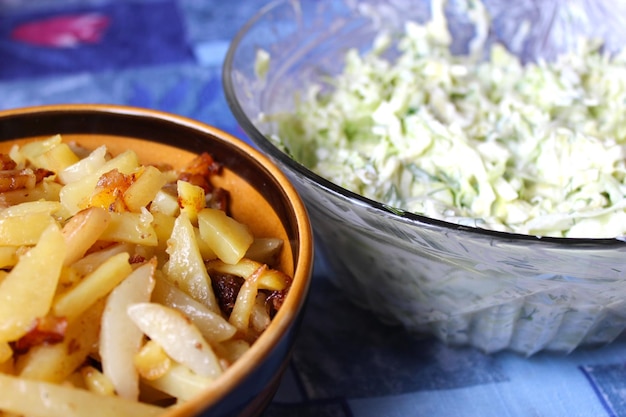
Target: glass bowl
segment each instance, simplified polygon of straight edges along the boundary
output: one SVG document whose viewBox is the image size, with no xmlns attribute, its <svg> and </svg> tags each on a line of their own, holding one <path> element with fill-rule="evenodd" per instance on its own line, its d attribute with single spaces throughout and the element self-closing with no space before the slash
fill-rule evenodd
<svg viewBox="0 0 626 417">
<path fill-rule="evenodd" d="M 569 352 L 581 345 L 601 345 L 613 341 L 626 327 L 625 243 L 618 239 L 604 239 L 539 237 L 473 228 L 400 211 L 347 190 L 318 175 L 285 153 L 268 138 L 278 127 L 263 115 L 293 111 L 295 97 L 324 78 L 341 72 L 347 49 L 369 50 L 377 33 L 383 28 L 398 32 L 406 20 L 424 21 L 430 17 L 429 2 L 391 1 L 340 1 L 287 0 L 272 2 L 251 19 L 234 38 L 224 63 L 223 82 L 228 102 L 237 120 L 253 142 L 281 168 L 296 186 L 309 211 L 319 252 L 329 268 L 330 278 L 356 303 L 374 312 L 384 322 L 402 325 L 411 332 L 431 334 L 451 345 L 470 345 L 486 352 L 509 350 L 528 356 L 543 350 Z M 551 27 L 531 25 L 524 38 L 517 36 L 515 23 L 545 19 L 535 1 L 519 2 L 513 7 L 503 2 L 490 1 L 485 4 L 495 13 L 489 39 L 501 41 L 524 60 L 550 59 L 557 52 L 571 47 L 562 35 L 565 30 L 589 31 L 602 30 L 588 14 L 575 13 L 573 8 L 554 11 Z M 448 9 L 454 40 L 452 47 L 461 52 L 475 32 L 456 7 L 464 2 L 452 1 Z M 268 71 L 260 71 L 258 58 L 261 51 L 270 57 Z M 605 27 L 612 27 L 614 22 L 608 19 Z M 624 31 L 615 29 L 616 39 Z M 617 43 L 607 40 L 607 47 Z"/>
</svg>

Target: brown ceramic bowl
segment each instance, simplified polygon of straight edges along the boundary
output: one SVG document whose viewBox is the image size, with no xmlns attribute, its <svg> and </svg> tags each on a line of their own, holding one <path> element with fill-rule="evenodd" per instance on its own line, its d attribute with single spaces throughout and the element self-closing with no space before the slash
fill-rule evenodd
<svg viewBox="0 0 626 417">
<path fill-rule="evenodd" d="M 106 144 L 113 154 L 128 149 L 135 150 L 143 164 L 166 162 L 176 167 L 188 162 L 193 155 L 207 150 L 225 167 L 221 185 L 229 191 L 232 198 L 231 212 L 234 217 L 250 226 L 254 234 L 281 237 L 285 242 L 279 269 L 293 277 L 293 283 L 283 305 L 267 329 L 245 354 L 228 369 L 211 387 L 188 402 L 164 413 L 166 417 L 207 416 L 256 416 L 262 413 L 273 397 L 289 357 L 307 296 L 313 261 L 313 245 L 311 229 L 305 208 L 298 195 L 286 177 L 265 157 L 247 144 L 213 127 L 175 115 L 145 109 L 108 105 L 75 105 L 71 104 L 24 108 L 0 112 L 0 152 L 6 152 L 15 142 L 41 139 L 59 133 L 67 140 L 75 139 L 87 147 Z"/>
</svg>

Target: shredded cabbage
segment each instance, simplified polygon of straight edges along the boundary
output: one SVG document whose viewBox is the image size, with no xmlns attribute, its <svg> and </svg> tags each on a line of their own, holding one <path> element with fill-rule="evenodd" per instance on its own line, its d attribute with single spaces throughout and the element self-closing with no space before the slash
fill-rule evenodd
<svg viewBox="0 0 626 417">
<path fill-rule="evenodd" d="M 367 54 L 352 50 L 346 54 L 344 71 L 329 81 L 331 87 L 314 85 L 296 104 L 293 114 L 279 116 L 278 132 L 270 138 L 316 173 L 349 190 L 392 207 L 464 225 L 541 236 L 572 237 L 617 237 L 626 234 L 626 53 L 604 54 L 600 42 L 582 39 L 578 48 L 551 60 L 523 64 L 500 44 L 491 45 L 487 59 L 483 55 L 489 18 L 479 2 L 473 2 L 472 16 L 479 29 L 467 55 L 453 55 L 450 51 L 451 37 L 442 10 L 433 9 L 434 19 L 425 24 L 407 22 L 403 35 L 395 45 L 387 34 L 381 34 Z M 387 58 L 385 53 L 392 45 L 400 52 L 394 60 Z"/>
</svg>

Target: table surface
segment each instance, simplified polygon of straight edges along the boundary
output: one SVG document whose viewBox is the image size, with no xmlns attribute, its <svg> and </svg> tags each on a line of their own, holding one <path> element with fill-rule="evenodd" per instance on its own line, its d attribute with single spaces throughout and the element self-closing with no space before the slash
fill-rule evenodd
<svg viewBox="0 0 626 417">
<path fill-rule="evenodd" d="M 511 353 L 487 355 L 473 349 L 448 347 L 433 339 L 410 336 L 401 329 L 383 325 L 371 314 L 354 306 L 328 281 L 323 262 L 317 260 L 310 299 L 292 360 L 278 392 L 264 417 L 299 416 L 343 417 L 442 416 L 518 417 L 593 417 L 626 415 L 626 337 L 621 337 L 610 345 L 593 349 L 581 349 L 569 355 L 540 353 L 528 358 Z M 198 119 L 245 139 L 226 103 L 221 84 L 221 66 L 228 46 L 237 29 L 268 0 L 0 0 L 0 109 L 42 104 L 87 102 L 124 104 L 164 110 Z"/>
</svg>

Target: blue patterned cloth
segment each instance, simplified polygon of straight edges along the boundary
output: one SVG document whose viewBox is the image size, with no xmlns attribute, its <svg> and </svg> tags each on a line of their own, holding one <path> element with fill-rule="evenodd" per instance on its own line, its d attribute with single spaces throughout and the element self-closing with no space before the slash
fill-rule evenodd
<svg viewBox="0 0 626 417">
<path fill-rule="evenodd" d="M 542 353 L 526 358 L 510 353 L 487 355 L 473 349 L 449 347 L 429 338 L 420 339 L 407 334 L 401 329 L 380 324 L 373 315 L 354 306 L 328 280 L 322 260 L 318 259 L 309 303 L 293 358 L 276 396 L 266 413 L 266 417 L 401 417 L 416 416 L 439 417 L 589 417 L 626 416 L 626 339 L 623 335 L 610 345 L 593 349 L 580 349 L 569 355 Z M 0 109 L 42 104 L 87 102 L 125 104 L 163 110 L 198 119 L 246 139 L 226 105 L 221 83 L 221 67 L 229 42 L 236 30 L 268 0 L 40 0 L 34 1 L 0 0 Z"/>
</svg>

